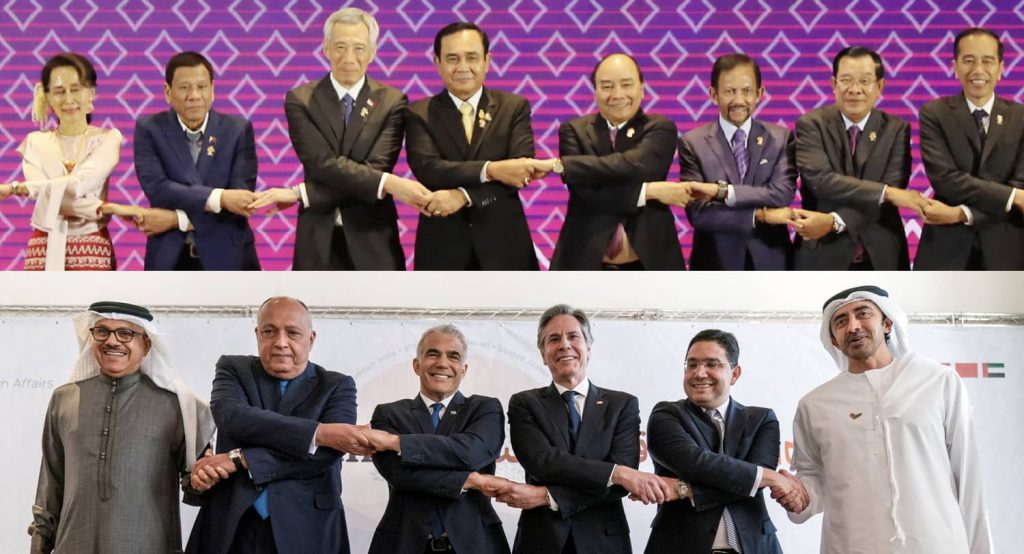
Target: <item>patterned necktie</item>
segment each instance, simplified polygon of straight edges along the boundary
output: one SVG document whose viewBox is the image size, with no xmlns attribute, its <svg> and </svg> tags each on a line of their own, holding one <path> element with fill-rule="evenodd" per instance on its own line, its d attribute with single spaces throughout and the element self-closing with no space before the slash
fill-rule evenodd
<svg viewBox="0 0 1024 554">
<path fill-rule="evenodd" d="M 464 130 L 467 143 L 472 143 L 474 117 L 472 105 L 467 102 L 463 102 L 458 108 L 462 116 L 461 119 Z"/>
<path fill-rule="evenodd" d="M 562 395 L 566 403 L 568 411 L 568 419 L 570 435 L 574 446 L 577 437 L 580 420 L 581 419 L 574 400 L 577 393 L 574 391 L 569 390 L 562 393 Z"/>
<path fill-rule="evenodd" d="M 354 98 L 350 95 L 346 93 L 342 99 L 343 109 L 343 118 L 346 128 L 350 118 L 353 108 L 354 102 Z"/>
<path fill-rule="evenodd" d="M 738 552 L 742 552 L 734 523 L 728 508 L 724 508 L 722 517 L 725 523 L 726 529 L 727 541 L 730 547 Z M 724 453 L 725 431 L 725 425 L 724 420 L 719 410 L 715 409 L 705 410 L 718 432 L 719 438 L 718 453 Z"/>
<path fill-rule="evenodd" d="M 748 169 L 748 156 L 746 146 L 746 133 L 741 129 L 737 129 L 732 138 L 732 149 L 741 183 L 744 179 Z"/>
<path fill-rule="evenodd" d="M 193 163 L 197 163 L 202 142 L 203 135 L 202 131 L 186 131 L 186 135 L 189 142 L 189 148 Z"/>
<path fill-rule="evenodd" d="M 438 402 L 431 405 L 431 419 L 434 430 L 436 431 L 439 426 L 440 421 L 441 417 L 441 411 L 444 406 L 442 403 Z"/>
<path fill-rule="evenodd" d="M 857 146 L 858 138 L 861 133 L 860 127 L 856 125 L 851 125 L 847 130 L 848 134 L 850 150 L 851 154 L 851 158 L 855 157 Z"/>
<path fill-rule="evenodd" d="M 267 519 L 270 514 L 268 491 L 265 487 L 264 489 L 254 502 L 253 507 L 262 519 Z M 279 389 L 280 397 L 283 398 L 290 382 L 287 380 L 279 380 Z"/>
<path fill-rule="evenodd" d="M 612 239 L 607 248 L 604 255 L 609 260 L 614 260 L 621 253 L 625 246 L 626 234 L 623 224 L 619 223 L 616 227 Z M 613 153 L 615 149 L 618 127 L 610 127 L 609 132 L 610 141 Z"/>
<path fill-rule="evenodd" d="M 613 152 L 615 149 L 618 130 L 618 127 L 610 127 L 610 141 Z"/>
<path fill-rule="evenodd" d="M 976 124 L 978 135 L 982 144 L 984 143 L 987 135 L 984 124 L 984 118 L 988 115 L 986 111 L 982 109 L 977 109 L 972 112 L 972 114 Z"/>
</svg>

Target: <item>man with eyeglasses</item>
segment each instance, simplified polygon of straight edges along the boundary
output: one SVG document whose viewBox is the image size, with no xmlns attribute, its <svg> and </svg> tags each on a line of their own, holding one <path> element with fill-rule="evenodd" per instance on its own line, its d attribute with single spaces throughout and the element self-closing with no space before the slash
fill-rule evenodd
<svg viewBox="0 0 1024 554">
<path fill-rule="evenodd" d="M 797 481 L 775 471 L 780 451 L 779 422 L 771 409 L 743 405 L 731 398 L 731 388 L 741 376 L 738 342 L 733 334 L 715 329 L 699 331 L 691 340 L 687 349 L 683 385 L 686 396 L 683 400 L 658 402 L 650 416 L 647 439 L 656 471 L 674 490 L 673 500 L 659 506 L 645 553 L 742 553 L 747 554 L 782 553 L 765 505 L 763 487 L 770 487 L 773 494 L 782 497 L 798 488 Z"/>
<path fill-rule="evenodd" d="M 179 477 L 186 474 L 212 433 L 214 427 L 208 406 L 197 399 L 171 366 L 166 344 L 156 329 L 149 309 L 120 302 L 96 302 L 73 320 L 81 351 L 69 382 L 53 391 L 43 429 L 43 453 L 30 533 L 32 554 L 55 552 L 97 553 L 178 552 L 182 549 L 179 510 Z"/>
<path fill-rule="evenodd" d="M 1024 193 L 1024 150 L 1024 104 L 995 96 L 995 88 L 1003 73 L 1004 45 L 994 32 L 981 28 L 969 28 L 958 34 L 954 41 L 953 69 L 962 86 L 961 93 L 932 101 L 922 108 L 920 114 L 921 156 L 936 198 L 951 205 L 935 214 L 934 218 L 923 230 L 914 269 L 939 270 L 982 269 L 995 270 L 1024 270 Z"/>
<path fill-rule="evenodd" d="M 695 200 L 686 206 L 687 217 L 695 231 L 689 267 L 694 270 L 784 270 L 792 267 L 792 246 L 786 225 L 793 218 L 789 207 L 796 190 L 796 173 L 793 135 L 787 128 L 754 118 L 754 112 L 765 91 L 757 62 L 745 54 L 727 54 L 716 59 L 711 72 L 710 98 L 719 108 L 718 120 L 687 132 L 679 140 L 680 180 L 692 182 L 690 186 Z"/>
<path fill-rule="evenodd" d="M 869 49 L 852 45 L 843 49 L 834 57 L 831 82 L 836 104 L 816 109 L 799 118 L 796 124 L 796 158 L 802 184 L 801 192 L 803 208 L 798 210 L 795 225 L 798 233 L 795 265 L 798 270 L 908 270 L 910 266 L 905 230 L 898 208 L 911 209 L 922 218 L 929 200 L 916 191 L 907 190 L 911 172 L 910 127 L 907 122 L 875 107 L 885 87 L 884 68 L 881 56 Z"/>
</svg>

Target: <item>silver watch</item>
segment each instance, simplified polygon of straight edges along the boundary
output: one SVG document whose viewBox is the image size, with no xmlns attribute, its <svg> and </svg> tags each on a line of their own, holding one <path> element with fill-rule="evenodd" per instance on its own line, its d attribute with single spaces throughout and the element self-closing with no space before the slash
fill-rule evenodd
<svg viewBox="0 0 1024 554">
<path fill-rule="evenodd" d="M 563 174 L 564 170 L 564 166 L 560 158 L 556 158 L 553 163 L 552 170 L 555 173 L 559 175 Z"/>
<path fill-rule="evenodd" d="M 690 488 L 686 482 L 682 480 L 678 480 L 676 484 L 676 491 L 680 499 L 685 498 L 689 495 Z"/>
</svg>

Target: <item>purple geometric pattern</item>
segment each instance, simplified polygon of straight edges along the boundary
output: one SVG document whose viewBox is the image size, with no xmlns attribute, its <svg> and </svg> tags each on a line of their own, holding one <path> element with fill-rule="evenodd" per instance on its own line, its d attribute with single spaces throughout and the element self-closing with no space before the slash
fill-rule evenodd
<svg viewBox="0 0 1024 554">
<path fill-rule="evenodd" d="M 831 101 L 830 64 L 835 51 L 852 43 L 879 49 L 887 64 L 887 86 L 880 107 L 913 122 L 913 188 L 932 194 L 918 155 L 917 112 L 922 103 L 960 89 L 951 72 L 952 38 L 965 26 L 991 26 L 1006 44 L 1005 74 L 996 92 L 1019 101 L 1024 95 L 1024 82 L 1015 72 L 1024 50 L 1024 0 L 966 2 L 853 0 L 744 0 L 728 7 L 706 0 L 572 0 L 456 1 L 403 0 L 350 3 L 374 13 L 382 27 L 379 52 L 369 71 L 376 78 L 406 91 L 412 101 L 437 93 L 442 86 L 432 63 L 431 40 L 437 29 L 453 20 L 473 20 L 491 36 L 493 60 L 487 85 L 519 93 L 531 100 L 538 157 L 557 155 L 557 127 L 566 120 L 595 110 L 588 75 L 599 56 L 626 50 L 640 60 L 648 84 L 644 109 L 671 117 L 682 132 L 713 119 L 717 113 L 707 96 L 709 67 L 716 56 L 737 50 L 752 54 L 761 64 L 767 92 L 757 116 L 790 127 L 803 112 Z M 127 139 L 110 185 L 110 200 L 147 205 L 134 174 L 131 137 L 138 115 L 167 109 L 162 92 L 163 63 L 176 51 L 190 49 L 207 53 L 217 70 L 215 107 L 249 117 L 255 125 L 260 168 L 258 189 L 301 182 L 302 172 L 288 138 L 282 102 L 287 89 L 323 75 L 328 68 L 321 53 L 323 19 L 340 3 L 311 0 L 157 1 L 151 0 L 0 0 L 0 183 L 20 178 L 20 161 L 14 149 L 33 127 L 28 114 L 34 84 L 45 57 L 64 49 L 86 53 L 98 67 L 99 83 L 94 122 L 120 129 Z M 550 177 L 523 190 L 521 196 L 544 268 L 551 256 L 566 210 L 567 192 L 558 179 Z M 252 223 L 264 269 L 283 270 L 291 267 L 296 214 L 294 210 L 273 217 L 253 216 Z M 0 269 L 21 269 L 32 203 L 12 198 L 0 203 Z M 141 270 L 145 243 L 144 235 L 115 218 L 110 225 L 120 269 Z M 417 221 L 414 211 L 400 207 L 402 238 L 410 268 Z M 677 227 L 688 257 L 691 233 L 681 209 L 677 211 Z M 921 222 L 904 213 L 912 250 L 916 250 Z M 395 172 L 408 175 L 403 155 Z"/>
</svg>

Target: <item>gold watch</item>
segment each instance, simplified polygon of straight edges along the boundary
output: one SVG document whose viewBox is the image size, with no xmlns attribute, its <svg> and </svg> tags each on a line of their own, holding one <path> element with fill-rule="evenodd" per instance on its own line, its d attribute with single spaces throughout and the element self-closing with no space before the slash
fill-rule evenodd
<svg viewBox="0 0 1024 554">
<path fill-rule="evenodd" d="M 676 491 L 680 499 L 688 497 L 690 490 L 689 486 L 686 482 L 682 480 L 678 480 L 676 484 Z"/>
</svg>

